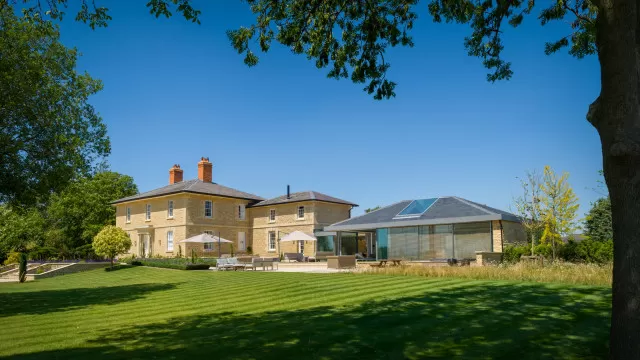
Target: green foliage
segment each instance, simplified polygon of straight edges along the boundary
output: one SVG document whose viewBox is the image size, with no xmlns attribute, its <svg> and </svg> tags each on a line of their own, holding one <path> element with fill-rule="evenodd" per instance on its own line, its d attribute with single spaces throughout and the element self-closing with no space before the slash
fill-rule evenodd
<svg viewBox="0 0 640 360">
<path fill-rule="evenodd" d="M 253 251 L 252 246 L 247 246 L 247 254 L 251 254 L 249 255 L 253 254 Z"/>
<path fill-rule="evenodd" d="M 369 213 L 373 211 L 375 211 L 381 208 L 380 206 L 377 206 L 373 208 L 369 208 L 365 209 L 365 213 Z"/>
<path fill-rule="evenodd" d="M 552 245 L 548 243 L 543 243 L 536 245 L 534 248 L 534 255 L 542 256 L 548 259 L 553 259 L 553 253 L 554 251 Z M 562 246 L 557 244 L 556 246 Z"/>
<path fill-rule="evenodd" d="M 22 283 L 26 281 L 27 265 L 27 254 L 23 252 L 19 254 L 19 282 Z"/>
<path fill-rule="evenodd" d="M 187 259 L 177 259 L 139 259 L 131 261 L 131 265 L 164 268 L 182 270 L 204 270 L 208 269 L 212 266 L 215 266 L 216 264 L 215 260 L 208 260 L 204 261 L 199 259 L 198 263 L 190 263 L 185 260 Z"/>
<path fill-rule="evenodd" d="M 542 243 L 548 243 L 552 245 L 553 256 L 555 259 L 557 243 L 561 243 L 561 237 L 572 233 L 576 228 L 576 214 L 579 207 L 578 199 L 568 181 L 569 174 L 564 172 L 559 178 L 549 166 L 545 166 L 544 171 L 543 180 L 540 186 L 541 194 L 541 220 L 544 224 L 544 228 L 541 240 Z"/>
<path fill-rule="evenodd" d="M 44 247 L 36 246 L 29 251 L 28 254 L 29 259 L 34 260 L 47 260 L 55 258 L 58 254 L 58 250 L 56 248 L 48 247 Z"/>
<path fill-rule="evenodd" d="M 23 252 L 43 243 L 46 230 L 46 222 L 40 211 L 35 208 L 11 207 L 7 205 L 0 205 L 0 252 L 5 254 L 14 251 Z"/>
<path fill-rule="evenodd" d="M 606 197 L 597 200 L 592 206 L 585 220 L 585 235 L 590 239 L 598 241 L 605 241 L 613 239 L 613 237 L 611 203 L 610 198 Z"/>
<path fill-rule="evenodd" d="M 503 261 L 507 263 L 515 263 L 519 262 L 522 256 L 529 256 L 531 253 L 531 247 L 528 245 L 509 245 L 505 247 L 503 253 Z"/>
<path fill-rule="evenodd" d="M 64 247 L 71 249 L 90 243 L 97 233 L 106 225 L 115 225 L 115 208 L 109 203 L 116 199 L 136 194 L 138 190 L 132 177 L 109 171 L 101 171 L 90 177 L 84 177 L 72 182 L 66 189 L 51 196 L 51 200 L 47 209 L 48 215 L 52 220 L 52 226 L 58 232 L 53 236 L 54 232 L 49 232 L 49 243 L 58 248 Z"/>
<path fill-rule="evenodd" d="M 17 264 L 20 262 L 20 253 L 18 252 L 12 252 L 11 253 L 10 252 L 2 265 Z"/>
<path fill-rule="evenodd" d="M 113 271 L 121 270 L 122 269 L 126 269 L 131 267 L 131 265 L 127 265 L 120 264 L 110 267 L 106 267 L 104 270 L 108 272 Z"/>
<path fill-rule="evenodd" d="M 94 250 L 97 255 L 111 259 L 111 264 L 113 267 L 113 259 L 118 255 L 127 252 L 131 247 L 132 243 L 127 233 L 122 229 L 112 225 L 108 225 L 103 228 L 95 237 L 92 245 Z"/>
<path fill-rule="evenodd" d="M 0 58 L 0 118 L 3 122 L 0 134 L 0 168 L 0 203 L 24 204 L 29 205 L 41 203 L 53 192 L 62 189 L 76 176 L 89 174 L 95 164 L 109 153 L 110 146 L 105 127 L 100 117 L 88 102 L 88 97 L 102 90 L 102 84 L 85 73 L 80 75 L 75 70 L 78 53 L 75 49 L 68 49 L 60 42 L 58 29 L 50 23 L 17 18 L 13 9 L 3 0 L 0 4 L 0 48 L 3 54 Z"/>
</svg>

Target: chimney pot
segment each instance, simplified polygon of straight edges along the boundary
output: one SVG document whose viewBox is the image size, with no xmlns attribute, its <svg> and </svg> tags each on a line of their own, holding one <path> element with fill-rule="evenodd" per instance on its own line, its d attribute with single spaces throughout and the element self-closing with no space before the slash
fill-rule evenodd
<svg viewBox="0 0 640 360">
<path fill-rule="evenodd" d="M 212 181 L 212 163 L 210 162 L 208 157 L 201 157 L 201 159 L 198 163 L 198 179 L 199 179 L 204 182 L 208 182 L 211 183 Z"/>
<path fill-rule="evenodd" d="M 287 199 L 288 199 L 292 198 L 290 196 L 290 185 L 287 185 Z"/>
</svg>

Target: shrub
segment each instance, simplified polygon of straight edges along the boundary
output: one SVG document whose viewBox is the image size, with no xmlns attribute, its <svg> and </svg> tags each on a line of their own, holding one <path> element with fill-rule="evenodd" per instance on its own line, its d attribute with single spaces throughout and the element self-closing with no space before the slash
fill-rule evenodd
<svg viewBox="0 0 640 360">
<path fill-rule="evenodd" d="M 531 254 L 531 247 L 527 245 L 510 245 L 505 247 L 503 255 L 503 261 L 507 263 L 514 263 L 519 262 L 522 256 L 527 256 Z"/>
<path fill-rule="evenodd" d="M 186 270 L 208 270 L 210 267 L 210 265 L 206 264 L 187 264 L 186 266 Z"/>
<path fill-rule="evenodd" d="M 81 246 L 74 249 L 73 254 L 75 258 L 83 259 L 88 260 L 97 260 L 101 258 L 95 253 L 92 244 L 86 244 Z"/>
<path fill-rule="evenodd" d="M 251 255 L 253 253 L 252 248 L 252 246 L 247 246 L 247 254 Z"/>
<path fill-rule="evenodd" d="M 534 247 L 534 254 L 537 255 L 542 256 L 546 258 L 552 258 L 553 254 L 552 244 L 539 244 Z M 556 248 L 557 250 L 560 246 L 558 243 Z"/>
<path fill-rule="evenodd" d="M 202 270 L 209 269 L 210 266 L 215 266 L 215 260 L 210 260 L 204 261 L 204 259 L 200 259 L 199 263 L 190 263 L 185 259 L 174 258 L 172 259 L 141 259 L 135 260 L 131 262 L 132 265 L 153 267 L 174 269 L 183 270 Z"/>
<path fill-rule="evenodd" d="M 589 239 L 585 239 L 576 245 L 576 256 L 581 260 L 585 262 L 602 263 L 609 263 L 613 261 L 613 240 L 603 241 L 598 241 Z"/>
<path fill-rule="evenodd" d="M 8 256 L 3 265 L 16 264 L 20 262 L 20 253 L 18 252 L 10 252 Z"/>
<path fill-rule="evenodd" d="M 133 261 L 131 261 L 131 265 L 136 266 L 141 266 L 143 265 L 141 261 L 135 260 Z"/>
</svg>

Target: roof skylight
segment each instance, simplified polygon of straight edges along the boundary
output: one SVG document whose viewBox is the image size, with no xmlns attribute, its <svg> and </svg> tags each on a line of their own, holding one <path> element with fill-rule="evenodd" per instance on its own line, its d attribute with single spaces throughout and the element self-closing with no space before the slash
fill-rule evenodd
<svg viewBox="0 0 640 360">
<path fill-rule="evenodd" d="M 414 200 L 394 217 L 394 219 L 405 218 L 410 218 L 419 217 L 431 207 L 439 198 L 430 198 L 428 199 L 422 199 Z"/>
</svg>

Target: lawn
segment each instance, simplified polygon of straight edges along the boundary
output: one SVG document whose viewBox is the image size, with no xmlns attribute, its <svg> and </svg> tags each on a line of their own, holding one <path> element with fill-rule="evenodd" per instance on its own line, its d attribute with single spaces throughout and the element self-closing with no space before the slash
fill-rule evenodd
<svg viewBox="0 0 640 360">
<path fill-rule="evenodd" d="M 0 283 L 0 356 L 18 359 L 184 358 L 237 359 L 413 359 L 423 358 L 510 359 L 598 359 L 606 357 L 609 326 L 611 290 L 606 287 L 383 275 L 189 271 L 137 267 L 111 272 L 97 270 L 23 284 Z"/>
</svg>

